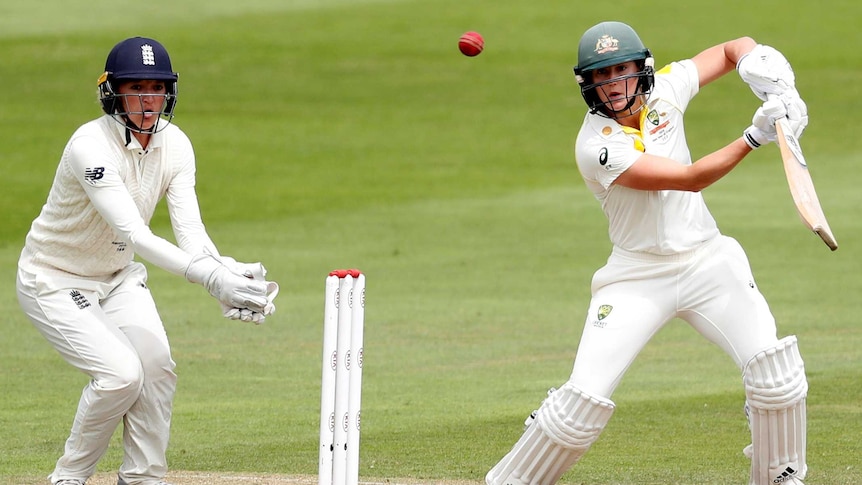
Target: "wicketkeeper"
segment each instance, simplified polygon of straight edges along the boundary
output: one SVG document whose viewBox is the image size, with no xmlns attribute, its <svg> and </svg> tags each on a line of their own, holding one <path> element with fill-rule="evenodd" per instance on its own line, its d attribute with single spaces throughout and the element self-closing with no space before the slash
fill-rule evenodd
<svg viewBox="0 0 862 485">
<path fill-rule="evenodd" d="M 613 393 L 627 369 L 647 342 L 669 321 L 679 317 L 732 358 L 742 375 L 752 443 L 744 452 L 751 458 L 750 485 L 801 484 L 806 474 L 806 397 L 808 386 L 795 336 L 778 339 L 775 320 L 753 277 L 746 254 L 735 239 L 721 234 L 700 193 L 733 169 L 749 152 L 776 139 L 775 120 L 786 116 L 795 135 L 800 136 L 807 124 L 807 109 L 795 87 L 794 72 L 781 52 L 745 37 L 710 47 L 690 59 L 673 62 L 656 71 L 653 57 L 631 26 L 618 22 L 603 22 L 587 30 L 580 39 L 575 75 L 588 109 L 576 141 L 575 153 L 579 170 L 607 217 L 613 249 L 606 265 L 596 272 L 592 281 L 592 297 L 570 379 L 547 396 L 528 421 L 524 435 L 486 476 L 487 484 L 553 484 L 574 465 L 597 439 L 614 412 Z M 692 163 L 684 128 L 684 112 L 699 89 L 735 69 L 763 103 L 739 138 Z"/>
<path fill-rule="evenodd" d="M 65 146 L 47 201 L 33 222 L 20 257 L 17 278 L 17 293 L 20 305 L 36 327 L 68 363 L 92 378 L 83 390 L 64 453 L 49 478 L 53 485 L 82 485 L 93 474 L 117 426 L 122 422 L 124 454 L 118 477 L 118 485 L 163 485 L 176 375 L 165 328 L 148 287 L 146 266 L 133 260 L 135 254 L 158 267 L 205 287 L 219 302 L 225 317 L 258 323 L 274 312 L 278 284 L 266 281 L 262 263 L 243 264 L 220 255 L 203 226 L 195 189 L 195 156 L 189 138 L 171 122 L 177 100 L 177 77 L 165 48 L 153 39 L 137 37 L 124 40 L 111 49 L 98 84 L 99 99 L 104 115 L 79 127 Z M 159 199 L 165 197 L 177 245 L 153 234 L 148 225 Z"/>
</svg>

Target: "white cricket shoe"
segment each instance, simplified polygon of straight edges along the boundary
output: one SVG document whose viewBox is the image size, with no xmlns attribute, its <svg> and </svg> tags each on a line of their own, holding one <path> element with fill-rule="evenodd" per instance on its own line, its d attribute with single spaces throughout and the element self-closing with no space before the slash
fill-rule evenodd
<svg viewBox="0 0 862 485">
<path fill-rule="evenodd" d="M 124 479 L 118 477 L 118 480 L 117 485 L 128 485 L 128 483 L 123 480 Z M 156 485 L 172 485 L 167 482 L 161 481 L 160 481 L 155 484 Z M 82 482 L 80 485 L 84 485 Z"/>
</svg>

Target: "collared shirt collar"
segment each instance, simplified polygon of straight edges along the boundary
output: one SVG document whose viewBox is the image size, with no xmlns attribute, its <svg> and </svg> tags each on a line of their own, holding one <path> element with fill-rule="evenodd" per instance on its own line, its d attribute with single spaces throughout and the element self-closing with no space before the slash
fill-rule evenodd
<svg viewBox="0 0 862 485">
<path fill-rule="evenodd" d="M 140 150 L 143 148 L 138 141 L 131 132 L 127 133 L 128 128 L 126 127 L 121 118 L 110 115 L 104 115 L 112 118 L 111 122 L 127 150 Z M 162 130 L 151 135 L 147 150 L 161 147 L 163 143 L 163 136 L 164 124 L 169 122 L 161 118 L 158 121 L 160 127 L 163 127 Z M 126 144 L 127 136 L 130 141 Z"/>
</svg>

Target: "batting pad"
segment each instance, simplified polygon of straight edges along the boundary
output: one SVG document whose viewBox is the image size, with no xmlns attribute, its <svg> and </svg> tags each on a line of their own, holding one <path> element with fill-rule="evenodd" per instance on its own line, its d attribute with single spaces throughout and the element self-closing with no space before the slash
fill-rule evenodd
<svg viewBox="0 0 862 485">
<path fill-rule="evenodd" d="M 547 397 L 538 410 L 536 417 L 512 449 L 486 476 L 486 484 L 491 485 L 543 485 L 556 483 L 567 470 L 572 467 L 597 439 L 614 412 L 614 403 L 607 399 L 588 395 L 571 384 L 567 383 Z"/>
<path fill-rule="evenodd" d="M 800 484 L 807 471 L 806 458 L 806 399 L 808 387 L 802 359 L 794 335 L 780 340 L 777 346 L 758 353 L 747 364 L 743 374 L 752 436 L 752 458 L 750 485 Z"/>
</svg>

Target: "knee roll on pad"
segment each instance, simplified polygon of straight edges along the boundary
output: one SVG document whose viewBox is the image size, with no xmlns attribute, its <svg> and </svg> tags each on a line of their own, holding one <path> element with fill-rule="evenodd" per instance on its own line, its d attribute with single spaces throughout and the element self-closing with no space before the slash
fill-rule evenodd
<svg viewBox="0 0 862 485">
<path fill-rule="evenodd" d="M 513 448 L 486 476 L 486 484 L 491 485 L 517 485 L 522 484 L 543 485 L 556 483 L 565 472 L 574 465 L 596 440 L 609 420 L 614 410 L 614 403 L 607 399 L 586 394 L 569 382 L 559 389 L 551 393 L 538 410 L 536 418 L 528 427 Z"/>
<path fill-rule="evenodd" d="M 614 403 L 607 399 L 588 395 L 569 383 L 567 383 L 549 396 L 540 408 L 536 419 L 543 430 L 549 437 L 559 445 L 568 448 L 587 448 L 595 441 L 609 420 L 614 410 Z"/>
<path fill-rule="evenodd" d="M 790 336 L 779 341 L 778 345 L 757 353 L 746 365 L 743 376 L 748 407 L 752 439 L 752 460 L 750 485 L 765 485 L 801 483 L 807 471 L 806 458 L 806 399 L 808 387 L 803 361 L 799 352 L 796 337 Z"/>
</svg>

